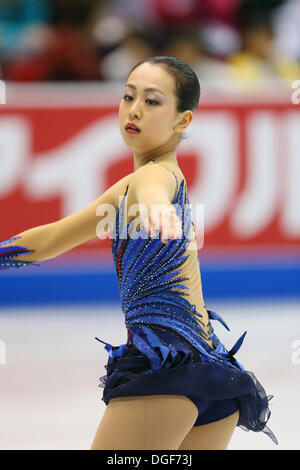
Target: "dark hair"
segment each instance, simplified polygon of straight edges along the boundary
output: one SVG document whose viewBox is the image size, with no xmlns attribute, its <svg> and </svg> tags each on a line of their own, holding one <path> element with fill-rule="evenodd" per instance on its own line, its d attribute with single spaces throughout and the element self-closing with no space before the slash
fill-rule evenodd
<svg viewBox="0 0 300 470">
<path fill-rule="evenodd" d="M 128 78 L 133 71 L 140 65 L 144 63 L 158 64 L 164 66 L 168 73 L 169 73 L 174 77 L 175 83 L 175 92 L 177 99 L 177 106 L 176 108 L 179 113 L 189 110 L 194 111 L 198 105 L 200 97 L 200 85 L 198 77 L 192 69 L 187 64 L 175 57 L 163 56 L 153 56 L 145 59 L 136 64 L 129 73 Z M 181 133 L 180 141 L 184 138 Z"/>
</svg>

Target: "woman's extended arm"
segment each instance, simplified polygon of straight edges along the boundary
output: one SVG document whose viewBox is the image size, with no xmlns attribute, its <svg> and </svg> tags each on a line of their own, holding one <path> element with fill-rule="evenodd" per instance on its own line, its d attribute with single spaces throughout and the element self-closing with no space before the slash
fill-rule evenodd
<svg viewBox="0 0 300 470">
<path fill-rule="evenodd" d="M 181 222 L 176 213 L 175 207 L 171 203 L 175 189 L 175 180 L 174 175 L 160 165 L 144 165 L 134 172 L 131 182 L 132 189 L 134 190 L 136 199 L 138 203 L 144 206 L 146 212 L 140 211 L 140 216 L 145 227 L 150 235 L 154 235 L 157 230 L 162 231 L 162 242 L 166 243 L 169 238 L 176 238 L 182 236 L 182 231 Z"/>
<path fill-rule="evenodd" d="M 71 215 L 52 223 L 35 227 L 15 235 L 0 244 L 0 264 L 2 264 L 2 269 L 9 266 L 7 256 L 9 256 L 9 261 L 28 262 L 43 261 L 57 256 L 89 240 L 97 237 L 102 238 L 109 232 L 109 225 L 114 224 L 115 210 L 113 201 L 123 194 L 131 176 L 131 174 L 121 179 L 107 190 L 95 201 L 85 208 Z"/>
</svg>

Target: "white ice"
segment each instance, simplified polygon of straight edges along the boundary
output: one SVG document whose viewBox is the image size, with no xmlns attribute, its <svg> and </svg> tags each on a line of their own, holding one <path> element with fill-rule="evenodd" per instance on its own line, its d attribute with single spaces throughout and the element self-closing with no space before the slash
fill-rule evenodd
<svg viewBox="0 0 300 470">
<path fill-rule="evenodd" d="M 0 375 L 1 379 L 0 422 L 0 450 L 29 450 L 48 449 L 85 450 L 89 449 L 105 407 L 102 397 L 102 389 L 98 387 L 98 378 L 106 373 L 104 366 L 107 360 L 107 354 L 103 344 L 95 340 L 95 336 L 115 345 L 126 343 L 126 331 L 123 317 L 119 305 L 102 305 L 96 306 L 71 306 L 65 307 L 0 309 Z M 263 433 L 246 432 L 237 427 L 228 450 L 244 450 L 267 449 L 271 450 L 300 449 L 300 408 L 299 404 L 300 388 L 300 353 L 295 350 L 300 348 L 300 301 L 259 301 L 251 302 L 206 302 L 208 308 L 219 313 L 230 327 L 230 332 L 217 322 L 213 322 L 215 332 L 229 350 L 244 331 L 248 332 L 243 344 L 236 357 L 245 367 L 256 375 L 268 394 L 275 395 L 270 402 L 271 415 L 268 425 L 279 440 L 278 447 Z"/>
</svg>

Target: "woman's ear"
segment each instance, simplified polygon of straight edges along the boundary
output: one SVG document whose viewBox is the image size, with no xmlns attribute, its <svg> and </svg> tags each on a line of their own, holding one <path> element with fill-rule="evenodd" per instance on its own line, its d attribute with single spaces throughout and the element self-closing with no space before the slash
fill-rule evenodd
<svg viewBox="0 0 300 470">
<path fill-rule="evenodd" d="M 193 115 L 192 111 L 188 110 L 184 112 L 182 117 L 179 123 L 176 125 L 175 130 L 176 131 L 183 132 L 188 126 L 192 120 L 193 119 Z"/>
</svg>

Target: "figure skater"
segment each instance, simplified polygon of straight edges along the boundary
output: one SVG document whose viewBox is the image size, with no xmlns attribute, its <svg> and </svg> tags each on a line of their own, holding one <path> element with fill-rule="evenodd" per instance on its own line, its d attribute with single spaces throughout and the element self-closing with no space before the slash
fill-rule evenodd
<svg viewBox="0 0 300 470">
<path fill-rule="evenodd" d="M 197 251 L 193 248 L 195 236 L 186 182 L 177 161 L 176 152 L 185 130 L 191 122 L 200 97 L 200 86 L 197 76 L 188 65 L 174 57 L 154 56 L 141 61 L 130 71 L 119 109 L 119 126 L 124 141 L 133 153 L 134 171 L 114 184 L 89 206 L 56 222 L 27 230 L 1 243 L 0 252 L 1 269 L 24 266 L 55 257 L 97 236 L 109 235 L 119 284 L 122 309 L 127 333 L 126 343 L 114 346 L 96 337 L 97 341 L 103 343 L 108 354 L 106 374 L 100 378 L 99 387 L 103 388 L 102 400 L 107 404 L 90 449 L 140 449 L 219 450 L 227 448 L 236 426 L 246 431 L 265 432 L 278 446 L 278 441 L 266 424 L 271 414 L 268 404 L 273 395 L 268 395 L 253 373 L 244 369 L 234 356 L 244 340 L 246 331 L 229 352 L 213 331 L 211 320 L 216 320 L 229 330 L 221 316 L 206 307 L 203 300 L 201 280 Z M 107 210 L 96 216 L 96 209 L 103 204 Z"/>
</svg>

